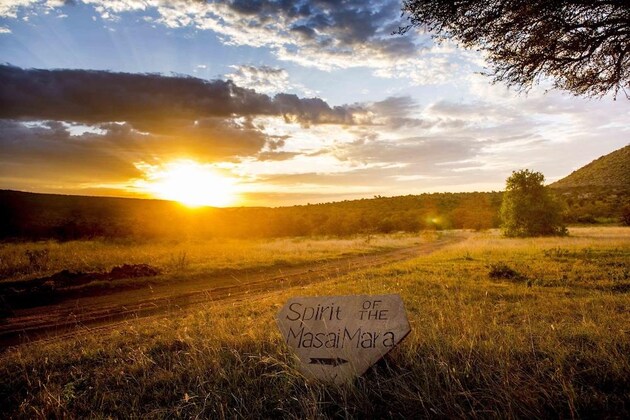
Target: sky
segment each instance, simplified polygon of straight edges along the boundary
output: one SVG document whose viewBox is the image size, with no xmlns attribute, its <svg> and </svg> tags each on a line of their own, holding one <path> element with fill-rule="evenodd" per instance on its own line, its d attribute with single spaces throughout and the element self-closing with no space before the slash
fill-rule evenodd
<svg viewBox="0 0 630 420">
<path fill-rule="evenodd" d="M 69 194 L 171 198 L 196 204 L 227 206 L 280 206 L 434 192 L 501 191 L 512 171 L 526 168 L 542 172 L 549 183 L 630 142 L 630 102 L 622 95 L 591 99 L 549 89 L 545 80 L 525 94 L 491 82 L 483 54 L 449 42 L 437 43 L 419 28 L 404 35 L 393 34 L 404 23 L 400 1 L 272 0 L 239 1 L 83 0 L 0 0 L 0 189 Z"/>
</svg>

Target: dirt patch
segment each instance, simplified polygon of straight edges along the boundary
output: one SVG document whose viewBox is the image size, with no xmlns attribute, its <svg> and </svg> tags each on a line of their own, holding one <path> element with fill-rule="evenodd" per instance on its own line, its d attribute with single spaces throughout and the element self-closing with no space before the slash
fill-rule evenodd
<svg viewBox="0 0 630 420">
<path fill-rule="evenodd" d="M 125 265 L 115 267 L 110 271 L 109 276 L 111 280 L 123 279 L 127 278 L 146 277 L 158 276 L 161 272 L 158 268 L 151 266 L 147 264 L 135 264 L 131 265 L 127 264 L 123 264 Z"/>
<path fill-rule="evenodd" d="M 12 309 L 25 308 L 47 305 L 60 301 L 70 296 L 76 296 L 80 289 L 96 282 L 103 282 L 142 277 L 153 277 L 162 273 L 158 268 L 145 264 L 125 264 L 121 266 L 114 267 L 108 272 L 87 272 L 63 270 L 47 277 L 15 282 L 7 282 L 0 284 L 0 316 L 10 316 Z"/>
</svg>

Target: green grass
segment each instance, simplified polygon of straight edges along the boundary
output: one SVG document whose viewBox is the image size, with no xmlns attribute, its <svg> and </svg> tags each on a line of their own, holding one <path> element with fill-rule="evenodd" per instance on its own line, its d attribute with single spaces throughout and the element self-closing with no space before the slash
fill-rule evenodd
<svg viewBox="0 0 630 420">
<path fill-rule="evenodd" d="M 306 286 L 265 294 L 250 300 L 216 303 L 180 314 L 133 321 L 114 330 L 82 335 L 68 340 L 29 344 L 9 350 L 0 358 L 0 410 L 8 417 L 249 417 L 317 418 L 322 417 L 583 417 L 627 418 L 630 414 L 630 292 L 611 286 L 627 285 L 630 256 L 630 228 L 586 228 L 572 231 L 569 238 L 503 239 L 492 233 L 481 233 L 431 255 Z M 274 317 L 289 296 L 401 293 L 413 332 L 381 362 L 350 385 L 331 386 L 304 379 L 296 369 L 296 363 L 277 331 Z M 491 266 L 502 263 L 519 273 L 519 278 L 490 278 Z"/>
</svg>

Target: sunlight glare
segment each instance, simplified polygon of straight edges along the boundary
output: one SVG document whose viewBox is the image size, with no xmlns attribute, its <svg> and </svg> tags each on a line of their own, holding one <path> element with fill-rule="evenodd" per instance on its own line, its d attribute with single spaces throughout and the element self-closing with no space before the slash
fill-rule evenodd
<svg viewBox="0 0 630 420">
<path fill-rule="evenodd" d="M 179 160 L 158 168 L 151 166 L 145 169 L 148 181 L 145 188 L 153 195 L 159 198 L 176 201 L 190 207 L 209 206 L 223 207 L 233 204 L 236 199 L 236 191 L 234 183 L 231 179 L 217 174 L 210 165 L 203 165 L 191 160 Z"/>
</svg>

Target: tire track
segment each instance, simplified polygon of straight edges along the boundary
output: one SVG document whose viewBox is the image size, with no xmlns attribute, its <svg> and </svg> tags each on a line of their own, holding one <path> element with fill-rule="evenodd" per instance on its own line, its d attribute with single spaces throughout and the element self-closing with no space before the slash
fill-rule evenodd
<svg viewBox="0 0 630 420">
<path fill-rule="evenodd" d="M 222 283 L 231 282 L 229 285 L 208 287 L 208 276 L 201 274 L 177 284 L 150 285 L 142 289 L 124 291 L 81 299 L 75 299 L 58 304 L 16 311 L 16 315 L 0 326 L 0 349 L 25 343 L 44 340 L 61 339 L 84 333 L 111 328 L 126 320 L 148 317 L 182 310 L 200 304 L 231 299 L 238 300 L 275 290 L 311 284 L 345 275 L 351 272 L 360 271 L 410 259 L 427 254 L 465 239 L 466 235 L 459 234 L 446 236 L 434 242 L 422 244 L 417 246 L 343 258 L 321 263 L 309 263 L 301 266 L 282 269 L 266 269 L 255 272 L 243 270 L 233 273 L 227 278 L 211 278 L 212 282 Z"/>
</svg>

